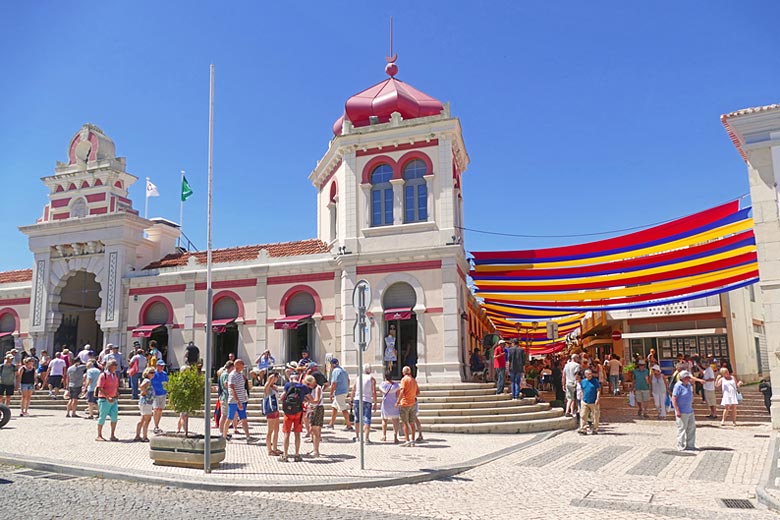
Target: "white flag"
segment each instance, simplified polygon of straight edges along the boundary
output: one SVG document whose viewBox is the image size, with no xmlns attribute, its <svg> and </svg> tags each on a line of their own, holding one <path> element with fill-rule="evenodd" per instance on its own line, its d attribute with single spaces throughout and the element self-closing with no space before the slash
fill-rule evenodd
<svg viewBox="0 0 780 520">
<path fill-rule="evenodd" d="M 156 186 L 148 179 L 147 178 L 146 185 L 146 197 L 156 197 L 160 195 Z"/>
</svg>

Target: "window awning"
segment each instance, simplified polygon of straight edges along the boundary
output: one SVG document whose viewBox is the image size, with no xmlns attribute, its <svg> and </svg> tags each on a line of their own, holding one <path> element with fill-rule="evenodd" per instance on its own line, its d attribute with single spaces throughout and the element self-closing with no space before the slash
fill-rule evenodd
<svg viewBox="0 0 780 520">
<path fill-rule="evenodd" d="M 164 326 L 159 324 L 155 324 L 151 325 L 140 325 L 134 329 L 133 329 L 132 333 L 132 337 L 142 337 L 146 338 L 150 337 L 154 330 Z"/>
<path fill-rule="evenodd" d="M 14 333 L 12 331 L 9 331 L 5 332 L 0 332 L 0 338 L 4 338 L 5 337 L 10 336 Z"/>
<path fill-rule="evenodd" d="M 389 321 L 396 320 L 408 320 L 412 318 L 412 313 L 411 309 L 407 308 L 393 308 L 391 309 L 386 309 L 384 312 L 384 318 Z"/>
<path fill-rule="evenodd" d="M 212 332 L 217 333 L 217 334 L 226 332 L 227 326 L 235 322 L 235 318 L 228 319 L 222 319 L 212 320 Z"/>
<path fill-rule="evenodd" d="M 297 329 L 301 322 L 310 318 L 312 314 L 307 314 L 305 315 L 300 315 L 288 316 L 278 319 L 274 321 L 274 329 Z"/>
</svg>

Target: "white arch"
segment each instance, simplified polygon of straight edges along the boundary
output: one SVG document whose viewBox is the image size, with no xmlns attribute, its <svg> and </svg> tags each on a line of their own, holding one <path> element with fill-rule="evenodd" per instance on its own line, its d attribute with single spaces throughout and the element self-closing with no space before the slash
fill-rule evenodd
<svg viewBox="0 0 780 520">
<path fill-rule="evenodd" d="M 95 318 L 98 324 L 102 324 L 102 312 L 105 299 L 104 290 L 103 275 L 105 264 L 103 256 L 92 255 L 87 257 L 75 257 L 52 261 L 49 271 L 49 308 L 55 316 L 55 329 L 63 317 L 59 309 L 62 289 L 66 286 L 68 280 L 79 271 L 83 271 L 93 274 L 100 288 L 98 295 L 102 304 L 95 312 Z"/>
<path fill-rule="evenodd" d="M 414 277 L 406 273 L 397 272 L 390 274 L 381 280 L 376 286 L 376 299 L 372 300 L 370 309 L 372 313 L 380 313 L 383 311 L 382 304 L 385 290 L 394 284 L 400 282 L 404 282 L 410 285 L 416 293 L 416 303 L 413 309 L 414 312 L 419 314 L 424 313 L 426 309 L 425 296 L 425 292 L 419 281 Z"/>
</svg>

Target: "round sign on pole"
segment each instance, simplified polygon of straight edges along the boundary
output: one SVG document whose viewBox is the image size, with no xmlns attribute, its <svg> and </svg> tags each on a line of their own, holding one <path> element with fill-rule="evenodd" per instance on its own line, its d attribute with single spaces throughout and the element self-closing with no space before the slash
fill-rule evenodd
<svg viewBox="0 0 780 520">
<path fill-rule="evenodd" d="M 612 332 L 611 335 L 612 340 L 617 341 L 621 340 L 622 338 L 622 333 L 620 330 L 616 330 Z"/>
</svg>

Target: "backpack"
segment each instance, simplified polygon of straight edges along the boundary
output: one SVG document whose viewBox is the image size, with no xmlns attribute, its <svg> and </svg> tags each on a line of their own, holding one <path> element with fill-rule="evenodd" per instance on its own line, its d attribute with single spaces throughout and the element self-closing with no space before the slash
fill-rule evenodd
<svg viewBox="0 0 780 520">
<path fill-rule="evenodd" d="M 302 412 L 302 401 L 301 391 L 298 387 L 293 385 L 285 395 L 283 403 L 283 410 L 285 414 L 293 415 Z"/>
</svg>

